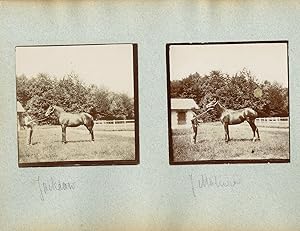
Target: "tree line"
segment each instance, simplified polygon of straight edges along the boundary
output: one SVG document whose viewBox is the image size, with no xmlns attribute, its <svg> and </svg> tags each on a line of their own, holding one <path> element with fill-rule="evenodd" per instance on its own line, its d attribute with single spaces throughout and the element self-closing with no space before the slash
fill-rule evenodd
<svg viewBox="0 0 300 231">
<path fill-rule="evenodd" d="M 209 74 L 201 75 L 197 72 L 186 77 L 180 80 L 173 80 L 170 84 L 170 94 L 171 98 L 192 98 L 199 106 L 201 111 L 205 111 L 205 105 L 214 100 L 218 100 L 224 107 L 232 109 L 239 109 L 247 107 L 251 107 L 258 112 L 259 117 L 285 117 L 289 115 L 288 96 L 288 89 L 277 82 L 272 83 L 266 80 L 262 82 L 258 81 L 254 75 L 248 69 L 243 69 L 243 70 L 231 76 L 220 71 L 211 71 Z M 203 121 L 212 121 L 217 119 L 215 114 L 213 112 L 203 116 Z"/>
<path fill-rule="evenodd" d="M 60 79 L 55 77 L 51 77 L 47 74 L 41 73 L 33 77 L 29 78 L 25 75 L 17 76 L 16 81 L 16 91 L 17 99 L 34 119 L 41 119 L 45 117 L 45 113 L 49 105 L 56 105 L 61 107 L 68 112 L 86 112 L 91 114 L 95 120 L 102 119 L 110 120 L 113 119 L 134 119 L 134 99 L 123 93 L 116 93 L 104 87 L 99 87 L 93 84 L 91 85 L 87 85 L 80 80 L 79 76 L 73 73 L 67 75 Z M 57 120 L 53 115 L 50 118 L 42 123 L 57 124 Z"/>
</svg>

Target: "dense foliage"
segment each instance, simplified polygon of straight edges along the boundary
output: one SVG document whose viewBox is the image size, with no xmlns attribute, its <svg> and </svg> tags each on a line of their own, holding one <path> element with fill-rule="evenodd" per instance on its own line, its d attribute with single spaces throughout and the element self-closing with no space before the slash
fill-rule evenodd
<svg viewBox="0 0 300 231">
<path fill-rule="evenodd" d="M 90 85 L 88 86 L 82 82 L 76 74 L 70 74 L 61 79 L 53 78 L 46 74 L 38 74 L 36 77 L 29 78 L 24 75 L 18 76 L 16 83 L 17 99 L 29 113 L 33 118 L 38 119 L 44 118 L 45 113 L 49 105 L 54 105 L 61 106 L 66 112 L 87 112 L 91 114 L 94 119 L 130 119 L 134 118 L 134 100 L 125 94 L 113 92 L 105 88 L 100 88 L 95 85 Z M 57 119 L 52 115 L 50 118 L 42 123 L 57 123 Z"/>
<path fill-rule="evenodd" d="M 213 100 L 218 100 L 224 107 L 232 109 L 239 109 L 247 107 L 251 107 L 257 111 L 260 117 L 284 117 L 289 115 L 288 106 L 288 89 L 275 82 L 271 83 L 268 81 L 260 82 L 247 70 L 245 69 L 232 76 L 230 76 L 219 71 L 213 71 L 206 75 L 201 75 L 198 73 L 191 74 L 187 77 L 180 80 L 171 81 L 170 88 L 170 92 L 171 98 L 193 98 L 203 112 L 204 108 L 207 103 Z M 211 113 L 204 116 L 204 120 L 215 120 L 217 117 Z M 257 88 L 262 92 L 261 96 L 258 94 L 254 94 Z"/>
</svg>

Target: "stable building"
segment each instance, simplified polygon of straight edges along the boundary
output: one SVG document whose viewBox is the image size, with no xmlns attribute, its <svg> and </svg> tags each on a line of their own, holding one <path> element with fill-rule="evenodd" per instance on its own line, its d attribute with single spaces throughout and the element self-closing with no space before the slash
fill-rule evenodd
<svg viewBox="0 0 300 231">
<path fill-rule="evenodd" d="M 193 110 L 191 109 L 199 109 L 199 107 L 193 99 L 189 98 L 171 98 L 171 127 L 174 128 L 190 128 L 191 126 L 191 121 L 193 117 Z"/>
</svg>

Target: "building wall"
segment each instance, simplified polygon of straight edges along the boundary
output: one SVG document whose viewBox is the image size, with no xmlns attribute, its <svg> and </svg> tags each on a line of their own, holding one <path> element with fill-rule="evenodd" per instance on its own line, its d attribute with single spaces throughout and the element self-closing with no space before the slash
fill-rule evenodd
<svg viewBox="0 0 300 231">
<path fill-rule="evenodd" d="M 171 110 L 171 128 L 190 128 L 191 126 L 191 119 L 193 118 L 193 114 L 192 110 L 187 110 L 186 113 L 186 124 L 182 125 L 178 125 L 178 118 L 177 116 L 178 110 Z"/>
<path fill-rule="evenodd" d="M 21 113 L 17 113 L 17 127 L 18 131 L 20 131 L 21 125 Z"/>
<path fill-rule="evenodd" d="M 191 126 L 191 121 L 193 117 L 193 113 L 192 110 L 188 110 L 187 113 L 186 117 L 187 119 L 187 124 L 190 128 Z"/>
<path fill-rule="evenodd" d="M 171 127 L 174 128 L 178 126 L 177 123 L 177 111 L 173 110 L 171 112 Z"/>
</svg>

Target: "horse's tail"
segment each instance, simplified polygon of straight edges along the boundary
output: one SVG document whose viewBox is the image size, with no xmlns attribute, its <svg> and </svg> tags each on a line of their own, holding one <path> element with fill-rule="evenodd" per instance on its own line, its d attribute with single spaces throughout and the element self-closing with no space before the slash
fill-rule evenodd
<svg viewBox="0 0 300 231">
<path fill-rule="evenodd" d="M 254 119 L 256 119 L 258 116 L 258 112 L 255 110 L 251 108 L 247 108 L 245 112 L 247 115 L 248 113 L 248 117 Z"/>
<path fill-rule="evenodd" d="M 252 109 L 253 110 L 254 118 L 256 119 L 258 116 L 258 112 L 257 111 Z"/>
<path fill-rule="evenodd" d="M 261 117 L 265 117 L 266 116 L 264 112 L 259 108 L 253 108 L 256 113 L 256 118 Z"/>
</svg>

